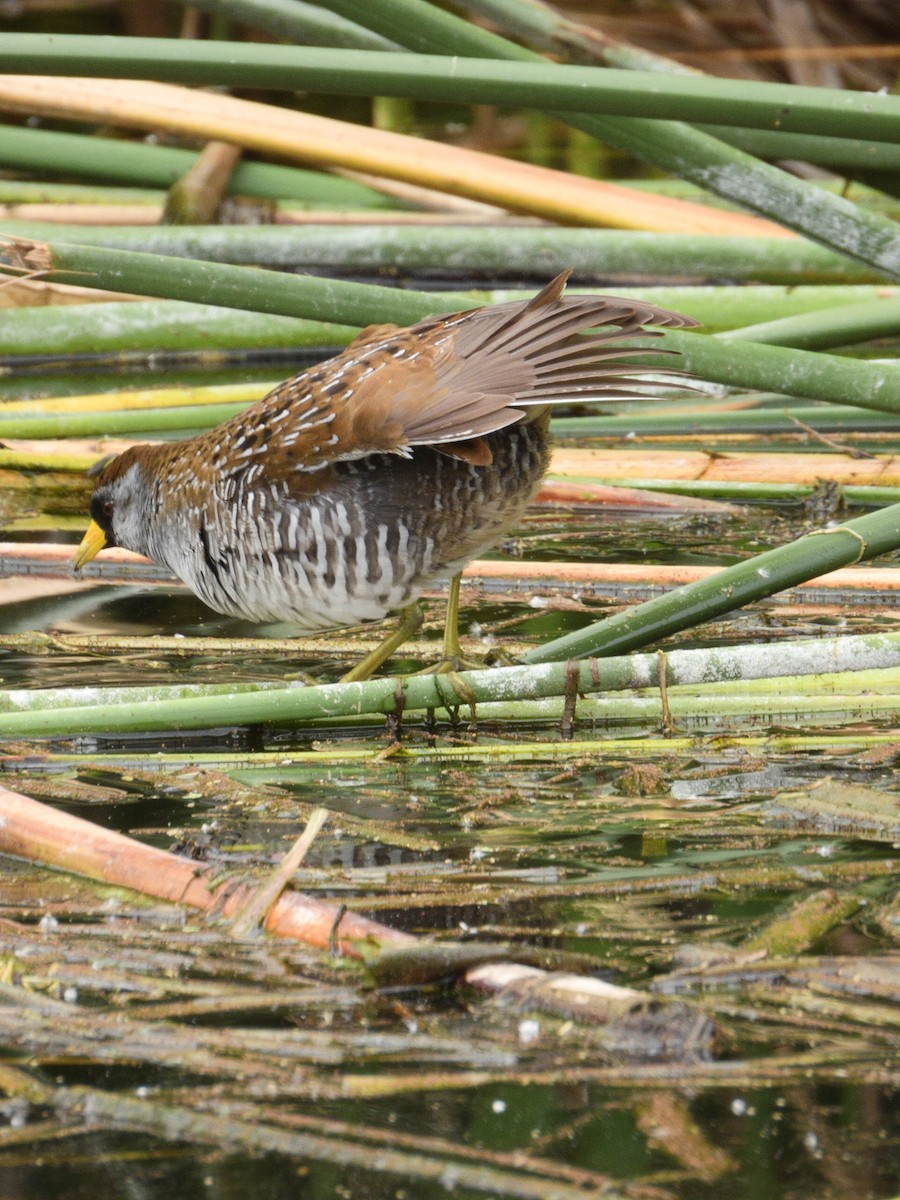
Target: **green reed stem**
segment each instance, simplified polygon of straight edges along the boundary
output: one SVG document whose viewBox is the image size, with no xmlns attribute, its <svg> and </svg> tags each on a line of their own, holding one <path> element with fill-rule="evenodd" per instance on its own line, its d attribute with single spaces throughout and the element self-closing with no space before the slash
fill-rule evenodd
<svg viewBox="0 0 900 1200">
<path fill-rule="evenodd" d="M 258 694 L 246 692 L 158 702 L 87 704 L 70 707 L 0 713 L 0 735 L 19 737 L 189 729 L 264 723 L 269 724 L 398 711 L 417 711 L 491 702 L 510 702 L 655 685 L 660 667 L 657 655 L 648 654 L 566 664 L 554 663 L 466 672 L 459 675 L 437 675 L 379 679 L 366 682 L 268 690 Z M 772 675 L 812 670 L 877 669 L 900 666 L 900 634 L 887 634 L 864 637 L 849 637 L 764 647 L 673 651 L 664 664 L 668 684 L 736 679 L 753 661 L 753 672 Z"/>
<path fill-rule="evenodd" d="M 351 95 L 403 96 L 430 101 L 515 105 L 621 116 L 700 121 L 891 142 L 900 140 L 900 98 L 887 94 L 611 68 L 603 69 L 537 61 L 512 63 L 477 57 L 441 56 L 236 42 L 65 34 L 7 33 L 0 44 L 0 71 L 151 79 L 181 83 L 276 88 Z"/>
<path fill-rule="evenodd" d="M 0 261 L 21 269 L 23 263 L 41 269 L 46 278 L 148 294 L 301 317 L 312 317 L 356 325 L 387 321 L 403 325 L 448 308 L 443 298 L 428 294 L 312 277 L 297 277 L 269 271 L 56 242 L 0 242 Z M 794 396 L 893 412 L 900 411 L 900 366 L 847 359 L 755 343 L 727 345 L 695 333 L 666 331 L 663 337 L 646 340 L 647 350 L 672 349 L 680 355 L 678 366 L 703 378 L 741 388 L 776 391 Z M 649 369 L 661 365 L 657 355 L 646 359 Z"/>
<path fill-rule="evenodd" d="M 97 136 L 5 125 L 0 125 L 0 164 L 8 168 L 107 181 L 111 180 L 165 190 L 183 176 L 197 158 L 197 152 L 176 147 L 156 146 L 122 138 L 103 140 Z M 281 200 L 302 201 L 317 207 L 342 208 L 397 208 L 398 204 L 379 192 L 360 183 L 326 173 L 268 163 L 241 161 L 229 180 L 229 194 Z"/>
<path fill-rule="evenodd" d="M 727 568 L 706 579 L 686 585 L 524 653 L 522 662 L 544 663 L 591 655 L 623 654 L 738 609 L 747 604 L 836 569 L 900 548 L 900 503 L 847 522 L 842 525 L 808 534 L 790 543 Z"/>
<path fill-rule="evenodd" d="M 690 235 L 581 228 L 504 226 L 501 238 L 494 224 L 483 227 L 443 225 L 408 227 L 389 223 L 341 226 L 330 224 L 299 226 L 95 227 L 20 220 L 0 222 L 0 233 L 27 238 L 255 266 L 380 272 L 388 262 L 392 269 L 458 272 L 468 284 L 473 273 L 548 278 L 575 265 L 580 279 L 596 273 L 612 292 L 622 291 L 614 281 L 618 275 L 630 280 L 690 277 L 789 285 L 875 283 L 880 277 L 830 250 L 801 239 Z M 733 324 L 764 320 L 765 304 L 774 298 L 771 287 L 758 296 L 748 289 L 715 287 L 715 303 L 697 318 L 718 326 L 717 313 L 746 305 L 754 307 L 757 315 L 734 319 Z M 824 288 L 816 307 L 841 301 Z M 786 301 L 787 289 L 779 292 L 782 304 Z M 788 315 L 776 309 L 769 317 Z M 812 298 L 814 290 L 806 287 L 804 294 Z"/>
</svg>

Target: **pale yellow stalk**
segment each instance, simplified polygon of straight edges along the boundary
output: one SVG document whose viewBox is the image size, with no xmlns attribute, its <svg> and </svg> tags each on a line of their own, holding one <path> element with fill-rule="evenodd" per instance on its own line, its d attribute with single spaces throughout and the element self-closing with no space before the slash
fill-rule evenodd
<svg viewBox="0 0 900 1200">
<path fill-rule="evenodd" d="M 753 216 L 733 213 L 667 197 L 663 197 L 483 153 L 223 95 L 169 84 L 126 80 L 0 75 L 0 109 L 17 113 L 87 120 L 131 128 L 162 129 L 192 137 L 219 139 L 294 162 L 349 169 L 403 181 L 572 224 L 698 234 L 795 236 L 786 229 Z"/>
</svg>

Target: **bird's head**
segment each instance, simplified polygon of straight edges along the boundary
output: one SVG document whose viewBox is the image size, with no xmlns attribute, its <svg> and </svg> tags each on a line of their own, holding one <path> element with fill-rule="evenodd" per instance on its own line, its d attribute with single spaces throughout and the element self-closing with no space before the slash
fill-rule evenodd
<svg viewBox="0 0 900 1200">
<path fill-rule="evenodd" d="M 91 522 L 74 556 L 74 568 L 77 572 L 105 548 L 120 546 L 146 555 L 150 514 L 154 511 L 151 479 L 153 474 L 147 469 L 154 447 L 139 445 L 128 449 L 119 456 L 101 461 L 89 473 L 97 478 L 90 504 Z"/>
</svg>

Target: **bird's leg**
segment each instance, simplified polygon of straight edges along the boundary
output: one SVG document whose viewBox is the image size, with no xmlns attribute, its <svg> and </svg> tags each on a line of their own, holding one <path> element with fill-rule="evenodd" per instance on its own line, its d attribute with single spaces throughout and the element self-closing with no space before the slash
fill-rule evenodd
<svg viewBox="0 0 900 1200">
<path fill-rule="evenodd" d="M 399 626 L 346 674 L 342 676 L 340 682 L 358 682 L 370 678 L 390 657 L 393 653 L 420 629 L 423 619 L 422 607 L 416 602 L 401 610 Z M 438 663 L 423 670 L 419 674 L 444 673 L 481 667 L 483 662 L 466 658 L 462 653 L 459 641 L 459 602 L 461 575 L 457 574 L 450 580 L 441 658 Z"/>
<path fill-rule="evenodd" d="M 484 665 L 481 661 L 467 658 L 463 655 L 459 641 L 459 601 L 461 581 L 461 572 L 452 577 L 449 587 L 442 651 L 442 656 L 438 663 L 425 669 L 420 674 L 446 673 L 469 669 L 476 669 Z"/>
<path fill-rule="evenodd" d="M 352 669 L 342 676 L 340 682 L 356 682 L 368 679 L 390 658 L 393 653 L 419 630 L 423 621 L 423 610 L 417 601 L 401 610 L 399 623 L 396 629 L 368 654 Z"/>
<path fill-rule="evenodd" d="M 442 652 L 442 662 L 447 663 L 459 663 L 462 656 L 459 641 L 459 602 L 461 582 L 461 573 L 457 573 L 451 579 L 448 593 Z"/>
</svg>

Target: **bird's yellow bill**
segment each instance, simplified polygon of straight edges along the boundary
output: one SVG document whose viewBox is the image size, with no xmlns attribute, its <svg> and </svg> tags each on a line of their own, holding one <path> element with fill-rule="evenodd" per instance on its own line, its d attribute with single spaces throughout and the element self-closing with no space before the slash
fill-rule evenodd
<svg viewBox="0 0 900 1200">
<path fill-rule="evenodd" d="M 97 522 L 92 520 L 77 550 L 73 560 L 74 569 L 78 571 L 95 557 L 106 545 L 106 535 Z"/>
</svg>

